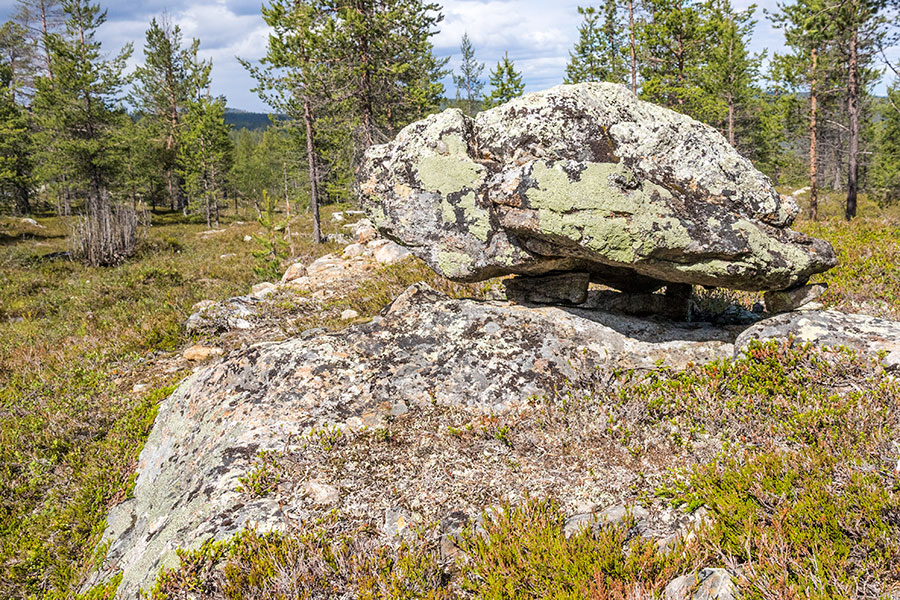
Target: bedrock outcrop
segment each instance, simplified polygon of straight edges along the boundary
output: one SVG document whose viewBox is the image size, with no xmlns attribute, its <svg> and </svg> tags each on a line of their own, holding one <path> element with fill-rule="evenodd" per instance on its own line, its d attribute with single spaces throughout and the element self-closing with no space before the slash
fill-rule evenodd
<svg viewBox="0 0 900 600">
<path fill-rule="evenodd" d="M 140 456 L 133 497 L 112 508 L 102 542 L 109 544 L 105 562 L 94 583 L 122 572 L 118 598 L 137 599 L 139 588 L 149 589 L 161 568 L 176 564 L 176 548 L 196 548 L 207 540 L 225 540 L 244 527 L 289 531 L 320 520 L 337 509 L 342 532 L 373 526 L 385 545 L 420 525 L 439 523 L 450 528 L 501 502 L 553 494 L 576 520 L 622 512 L 621 505 L 634 501 L 633 486 L 682 464 L 666 452 L 657 459 L 636 460 L 625 446 L 585 443 L 616 423 L 595 391 L 611 383 L 619 369 L 653 370 L 663 365 L 674 369 L 732 357 L 754 340 L 797 338 L 798 342 L 849 346 L 880 357 L 900 348 L 900 323 L 828 311 L 785 314 L 749 326 L 716 326 L 641 319 L 595 310 L 553 307 L 528 308 L 510 303 L 451 299 L 420 283 L 409 288 L 372 320 L 340 331 L 260 344 L 235 351 L 189 376 L 161 405 L 151 433 Z M 679 517 L 661 506 L 641 516 L 641 534 L 665 541 L 677 532 Z M 247 493 L 247 477 L 266 467 L 266 456 L 276 455 L 281 477 L 260 496 Z M 695 442 L 683 460 L 711 462 L 721 450 L 721 438 L 713 434 Z M 504 443 L 503 426 L 510 425 L 522 441 L 514 451 Z M 670 424 L 661 420 L 662 435 L 668 435 Z"/>
<path fill-rule="evenodd" d="M 529 94 L 471 118 L 452 108 L 405 127 L 392 142 L 369 149 L 360 171 L 359 189 L 366 210 L 381 233 L 409 248 L 439 273 L 454 280 L 475 281 L 508 274 L 535 276 L 569 271 L 589 274 L 591 280 L 625 291 L 647 292 L 669 283 L 696 284 L 753 291 L 789 289 L 805 283 L 809 277 L 837 264 L 831 245 L 789 229 L 798 209 L 792 198 L 782 198 L 765 176 L 739 155 L 715 129 L 675 112 L 639 100 L 623 86 L 604 83 L 559 86 L 543 92 Z"/>
</svg>

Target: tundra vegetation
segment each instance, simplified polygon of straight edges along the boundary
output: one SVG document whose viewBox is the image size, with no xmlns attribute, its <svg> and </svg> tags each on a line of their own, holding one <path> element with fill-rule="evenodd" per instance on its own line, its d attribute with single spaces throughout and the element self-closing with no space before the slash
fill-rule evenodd
<svg viewBox="0 0 900 600">
<path fill-rule="evenodd" d="M 486 94 L 476 45 L 465 36 L 463 72 L 454 74 L 455 94 L 443 88 L 448 62 L 435 55 L 431 40 L 441 21 L 441 6 L 416 0 L 268 0 L 261 15 L 274 30 L 263 62 L 247 64 L 273 114 L 269 128 L 232 130 L 226 122 L 226 100 L 210 95 L 211 65 L 165 14 L 150 22 L 139 50 L 102 48 L 95 34 L 106 18 L 102 6 L 83 0 L 18 0 L 13 18 L 0 27 L 0 569 L 0 596 L 12 598 L 72 598 L 82 593 L 81 584 L 104 550 L 98 545 L 107 509 L 130 494 L 136 461 L 159 402 L 188 373 L 178 351 L 204 337 L 181 326 L 197 301 L 235 296 L 297 259 L 306 262 L 337 249 L 331 213 L 353 207 L 353 169 L 366 147 L 389 139 L 406 124 L 451 105 L 471 113 L 523 93 L 522 76 L 509 53 L 491 71 Z M 154 597 L 301 597 L 310 590 L 349 589 L 363 597 L 616 598 L 658 593 L 673 574 L 727 560 L 749 564 L 740 583 L 748 597 L 863 598 L 875 581 L 900 585 L 900 483 L 893 440 L 900 439 L 900 389 L 869 357 L 768 344 L 739 359 L 678 372 L 620 373 L 617 386 L 576 401 L 584 412 L 602 401 L 619 412 L 626 427 L 609 433 L 609 442 L 630 446 L 649 431 L 713 432 L 732 440 L 734 452 L 711 465 L 700 465 L 641 492 L 686 508 L 706 506 L 711 518 L 691 542 L 669 554 L 630 534 L 629 521 L 565 539 L 562 516 L 552 498 L 501 507 L 485 519 L 486 535 L 465 532 L 459 542 L 467 560 L 445 563 L 428 529 L 394 549 L 368 547 L 365 534 L 326 540 L 313 529 L 277 535 L 246 531 L 232 540 L 183 553 L 180 565 L 160 575 Z M 736 10 L 728 1 L 608 0 L 579 10 L 584 19 L 565 74 L 567 82 L 612 81 L 627 85 L 642 97 L 711 124 L 788 194 L 799 188 L 804 214 L 797 228 L 833 243 L 842 264 L 817 279 L 829 283 L 825 306 L 900 320 L 900 65 L 885 63 L 883 50 L 896 40 L 897 7 L 881 0 L 784 2 L 766 18 L 785 31 L 784 52 L 755 56 L 747 49 L 759 16 L 755 8 Z M 320 312 L 293 311 L 290 331 L 341 323 L 335 314 L 348 307 L 369 318 L 408 285 L 422 279 L 452 295 L 478 295 L 482 289 L 442 281 L 417 260 L 381 269 Z M 696 291 L 701 306 L 753 305 L 754 294 Z M 261 493 L 277 475 L 277 464 L 269 460 L 247 488 Z M 691 434 L 669 437 L 672 452 L 690 452 Z M 516 429 L 496 429 L 495 443 L 516 447 Z M 372 443 L 393 443 L 403 435 L 387 429 Z M 109 598 L 111 589 L 93 589 L 81 598 Z M 123 67 L 131 55 L 140 66 L 129 76 Z M 873 94 L 880 80 L 887 82 L 887 96 Z M 553 418 L 570 418 L 550 402 Z"/>
</svg>

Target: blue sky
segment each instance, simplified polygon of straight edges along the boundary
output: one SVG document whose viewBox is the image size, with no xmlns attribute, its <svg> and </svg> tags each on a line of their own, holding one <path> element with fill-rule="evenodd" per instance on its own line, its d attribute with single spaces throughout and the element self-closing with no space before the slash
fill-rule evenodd
<svg viewBox="0 0 900 600">
<path fill-rule="evenodd" d="M 451 57 L 450 67 L 458 65 L 460 37 L 466 31 L 473 42 L 478 60 L 486 63 L 485 80 L 490 69 L 506 51 L 523 73 L 528 91 L 540 90 L 561 83 L 569 52 L 575 41 L 579 19 L 576 6 L 590 4 L 584 0 L 446 0 L 442 3 L 445 18 L 434 40 L 437 55 Z M 146 0 L 127 2 L 111 0 L 102 3 L 108 10 L 108 20 L 99 34 L 105 51 L 113 53 L 132 40 L 135 44 L 134 63 L 141 59 L 144 33 L 150 18 L 166 11 L 181 26 L 186 38 L 200 38 L 202 55 L 213 60 L 213 93 L 227 96 L 229 106 L 248 110 L 265 111 L 266 107 L 250 90 L 254 83 L 234 57 L 257 59 L 265 52 L 267 29 L 260 15 L 261 0 Z M 775 0 L 762 0 L 757 11 L 758 22 L 752 45 L 753 51 L 779 52 L 783 47 L 783 37 L 765 19 L 761 7 L 775 8 Z M 0 0 L 0 15 L 5 20 L 14 12 L 15 0 Z M 743 8 L 750 4 L 750 0 L 735 0 L 736 7 Z M 890 53 L 891 58 L 900 59 L 900 48 L 894 47 Z M 454 94 L 450 80 L 445 82 L 449 96 Z M 875 91 L 884 93 L 883 82 Z"/>
</svg>

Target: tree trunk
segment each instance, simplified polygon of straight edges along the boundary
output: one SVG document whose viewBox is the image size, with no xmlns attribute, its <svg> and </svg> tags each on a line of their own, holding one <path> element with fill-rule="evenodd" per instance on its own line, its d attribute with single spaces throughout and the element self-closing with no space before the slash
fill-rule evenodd
<svg viewBox="0 0 900 600">
<path fill-rule="evenodd" d="M 810 121 L 809 125 L 810 133 L 809 167 L 810 187 L 809 197 L 810 207 L 810 218 L 817 221 L 818 215 L 817 178 L 817 92 L 816 88 L 817 82 L 817 63 L 818 55 L 815 47 L 811 51 L 810 108 Z"/>
<path fill-rule="evenodd" d="M 728 102 L 728 121 L 727 125 L 728 139 L 733 148 L 735 144 L 734 129 L 734 101 L 733 96 L 729 95 Z"/>
<path fill-rule="evenodd" d="M 312 112 L 310 106 L 309 99 L 304 99 L 304 120 L 306 135 L 306 146 L 308 163 L 310 186 L 310 206 L 313 218 L 313 239 L 315 243 L 322 243 L 319 215 L 317 175 L 317 170 L 313 139 L 314 134 Z"/>
<path fill-rule="evenodd" d="M 848 153 L 848 193 L 846 203 L 845 217 L 848 221 L 855 217 L 857 213 L 858 175 L 859 131 L 859 93 L 858 70 L 858 29 L 855 25 L 851 32 L 848 83 L 849 146 Z"/>
<path fill-rule="evenodd" d="M 630 51 L 631 71 L 631 83 L 632 93 L 636 95 L 636 57 L 633 12 L 633 0 L 629 0 L 628 4 L 629 20 Z"/>
</svg>

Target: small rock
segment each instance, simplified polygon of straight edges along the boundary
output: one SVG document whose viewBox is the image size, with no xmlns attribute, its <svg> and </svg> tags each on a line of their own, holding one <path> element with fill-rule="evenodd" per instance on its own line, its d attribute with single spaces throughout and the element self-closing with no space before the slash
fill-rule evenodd
<svg viewBox="0 0 900 600">
<path fill-rule="evenodd" d="M 250 296 L 256 298 L 261 299 L 265 297 L 276 290 L 277 287 L 276 284 L 269 282 L 262 282 L 255 285 L 251 288 Z"/>
<path fill-rule="evenodd" d="M 243 237 L 243 241 L 245 242 L 249 242 L 253 240 L 252 236 L 250 235 L 246 235 Z"/>
<path fill-rule="evenodd" d="M 377 248 L 374 252 L 374 256 L 376 261 L 381 264 L 396 264 L 410 255 L 410 251 L 403 247 L 393 242 L 387 241 L 389 242 Z"/>
<path fill-rule="evenodd" d="M 230 226 L 239 226 L 246 225 L 246 222 L 238 220 L 231 223 Z"/>
<path fill-rule="evenodd" d="M 396 417 L 401 416 L 409 411 L 408 407 L 405 402 L 400 401 L 392 406 L 390 410 L 391 416 Z"/>
<path fill-rule="evenodd" d="M 760 314 L 764 312 L 765 311 L 765 307 L 763 303 L 759 302 L 755 302 L 752 306 L 751 310 L 753 313 Z"/>
<path fill-rule="evenodd" d="M 307 276 L 301 276 L 286 283 L 287 287 L 298 290 L 305 290 L 309 289 L 310 283 L 310 278 Z"/>
<path fill-rule="evenodd" d="M 27 225 L 43 229 L 46 227 L 42 225 L 35 220 L 31 218 L 22 218 L 20 223 Z"/>
<path fill-rule="evenodd" d="M 305 340 L 315 337 L 323 333 L 327 332 L 327 328 L 313 328 L 302 331 L 299 335 L 300 339 Z"/>
<path fill-rule="evenodd" d="M 192 312 L 197 313 L 195 312 L 200 312 L 208 309 L 216 305 L 215 301 L 209 300 L 203 300 L 194 304 L 192 308 Z"/>
<path fill-rule="evenodd" d="M 345 220 L 344 218 L 344 214 L 341 212 L 336 212 L 332 214 L 331 219 L 334 222 L 341 222 Z"/>
<path fill-rule="evenodd" d="M 563 530 L 567 539 L 575 535 L 584 529 L 591 528 L 595 530 L 600 526 L 605 524 L 618 525 L 624 522 L 629 513 L 637 522 L 646 519 L 649 513 L 646 509 L 637 505 L 629 506 L 618 504 L 609 507 L 597 513 L 591 512 L 576 514 L 566 520 Z"/>
<path fill-rule="evenodd" d="M 232 317 L 228 319 L 228 324 L 231 329 L 236 329 L 245 330 L 253 328 L 253 324 L 249 321 L 243 318 L 236 317 Z"/>
<path fill-rule="evenodd" d="M 667 585 L 664 592 L 664 599 L 669 600 L 683 600 L 689 597 L 693 600 L 734 600 L 736 590 L 731 575 L 727 570 L 720 568 L 706 568 L 695 574 L 689 574 L 677 578 Z M 693 594 L 689 596 L 692 590 Z"/>
<path fill-rule="evenodd" d="M 353 243 L 344 248 L 343 255 L 344 259 L 354 258 L 360 256 L 364 253 L 366 249 L 364 245 L 359 243 Z"/>
<path fill-rule="evenodd" d="M 390 538 L 401 536 L 405 533 L 409 532 L 412 524 L 409 517 L 401 509 L 386 509 L 382 530 Z"/>
<path fill-rule="evenodd" d="M 142 383 L 138 383 L 133 385 L 132 390 L 133 393 L 139 393 L 147 390 L 149 386 L 147 385 L 149 384 Z"/>
<path fill-rule="evenodd" d="M 341 320 L 350 320 L 355 319 L 359 317 L 359 313 L 352 309 L 347 309 L 342 311 L 340 316 Z"/>
<path fill-rule="evenodd" d="M 220 348 L 201 345 L 197 344 L 188 348 L 183 353 L 183 358 L 189 361 L 196 362 L 204 361 L 212 357 L 222 355 L 224 351 Z"/>
<path fill-rule="evenodd" d="M 208 237 L 220 234 L 227 232 L 227 230 L 223 229 L 216 230 L 207 230 L 196 234 L 201 237 Z"/>
<path fill-rule="evenodd" d="M 576 305 L 585 302 L 587 298 L 589 282 L 589 273 L 572 273 L 533 277 L 518 276 L 504 280 L 503 282 L 508 298 L 513 301 L 520 302 L 552 304 L 571 304 Z"/>
<path fill-rule="evenodd" d="M 229 259 L 234 257 L 237 255 L 234 253 L 227 253 L 226 254 L 222 254 L 219 258 L 223 260 L 225 259 Z"/>
<path fill-rule="evenodd" d="M 378 232 L 374 227 L 369 226 L 357 229 L 356 238 L 357 243 L 364 244 L 376 239 L 378 236 Z"/>
<path fill-rule="evenodd" d="M 306 267 L 300 261 L 295 263 L 291 264 L 285 272 L 281 280 L 282 283 L 290 282 L 302 277 L 306 276 L 307 272 Z"/>
<path fill-rule="evenodd" d="M 892 351 L 885 356 L 883 360 L 883 364 L 888 371 L 900 371 L 900 348 Z"/>
<path fill-rule="evenodd" d="M 341 259 L 332 254 L 327 254 L 315 260 L 306 267 L 307 274 L 311 276 L 316 276 L 328 271 L 336 271 L 343 270 L 345 265 Z"/>
<path fill-rule="evenodd" d="M 334 487 L 325 483 L 320 480 L 312 479 L 305 484 L 304 490 L 314 503 L 320 505 L 329 505 L 337 503 L 339 499 L 339 491 Z"/>
<path fill-rule="evenodd" d="M 793 311 L 818 299 L 827 289 L 827 284 L 810 284 L 791 289 L 780 291 L 769 291 L 764 294 L 764 300 L 767 311 L 774 314 Z"/>
</svg>

